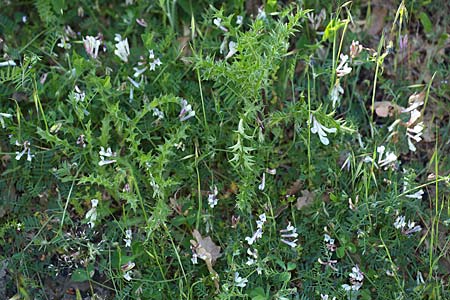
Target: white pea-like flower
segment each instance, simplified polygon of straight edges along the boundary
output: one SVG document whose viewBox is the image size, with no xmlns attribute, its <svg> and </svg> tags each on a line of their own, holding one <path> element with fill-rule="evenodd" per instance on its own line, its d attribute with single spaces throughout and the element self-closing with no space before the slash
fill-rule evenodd
<svg viewBox="0 0 450 300">
<path fill-rule="evenodd" d="M 310 118 L 310 122 L 312 122 L 311 132 L 315 134 L 318 134 L 320 140 L 323 145 L 327 145 L 329 144 L 329 140 L 327 137 L 327 133 L 336 133 L 337 129 L 335 128 L 328 128 L 323 125 L 317 121 L 317 119 L 311 114 Z"/>
<path fill-rule="evenodd" d="M 128 62 L 128 58 L 130 54 L 130 51 L 128 42 L 127 38 L 123 39 L 122 38 L 120 34 L 116 34 L 115 36 L 116 46 L 115 44 L 116 49 L 114 52 L 122 61 L 127 62 Z"/>
<path fill-rule="evenodd" d="M 340 57 L 340 62 L 336 70 L 337 75 L 338 77 L 342 77 L 348 74 L 352 71 L 352 68 L 348 66 L 348 62 L 347 64 L 348 59 L 348 55 L 341 54 Z"/>
<path fill-rule="evenodd" d="M 99 38 L 91 36 L 86 36 L 83 40 L 84 47 L 88 55 L 95 59 L 98 57 L 98 52 L 101 41 Z"/>
<path fill-rule="evenodd" d="M 245 278 L 240 277 L 239 273 L 237 272 L 235 272 L 234 277 L 234 282 L 235 286 L 243 288 L 244 287 L 245 287 L 248 282 L 249 281 Z"/>
<path fill-rule="evenodd" d="M 110 158 L 116 157 L 116 153 L 112 151 L 110 147 L 108 147 L 106 151 L 105 151 L 104 147 L 100 147 L 100 149 L 99 154 L 101 159 L 98 164 L 100 166 L 101 166 L 114 163 L 117 161 L 114 159 L 107 159 Z"/>
</svg>

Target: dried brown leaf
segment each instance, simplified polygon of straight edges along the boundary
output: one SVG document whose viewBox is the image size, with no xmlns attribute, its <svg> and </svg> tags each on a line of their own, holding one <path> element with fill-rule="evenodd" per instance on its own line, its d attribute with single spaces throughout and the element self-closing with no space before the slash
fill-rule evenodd
<svg viewBox="0 0 450 300">
<path fill-rule="evenodd" d="M 296 207 L 299 210 L 306 206 L 311 205 L 314 200 L 314 196 L 315 196 L 313 192 L 309 192 L 308 190 L 304 190 L 300 193 L 302 193 L 302 196 L 297 198 Z"/>
<path fill-rule="evenodd" d="M 219 290 L 219 277 L 217 272 L 212 267 L 218 258 L 221 257 L 220 247 L 215 244 L 209 236 L 203 238 L 199 232 L 195 229 L 192 234 L 196 241 L 192 240 L 190 241 L 196 250 L 198 257 L 204 260 L 211 275 L 213 275 L 215 287 L 216 287 L 216 292 L 220 291 Z"/>
<path fill-rule="evenodd" d="M 377 116 L 382 117 L 384 118 L 389 116 L 391 117 L 397 114 L 401 113 L 401 112 L 404 108 L 396 104 L 394 104 L 389 101 L 380 101 L 374 103 L 375 112 Z"/>
<path fill-rule="evenodd" d="M 200 252 L 208 257 L 211 261 L 211 265 L 215 265 L 214 264 L 217 259 L 217 258 L 221 257 L 220 248 L 220 247 L 215 244 L 209 236 L 203 238 L 199 232 L 195 229 L 193 232 L 193 235 L 196 240 L 197 244 L 197 253 L 200 254 Z"/>
</svg>

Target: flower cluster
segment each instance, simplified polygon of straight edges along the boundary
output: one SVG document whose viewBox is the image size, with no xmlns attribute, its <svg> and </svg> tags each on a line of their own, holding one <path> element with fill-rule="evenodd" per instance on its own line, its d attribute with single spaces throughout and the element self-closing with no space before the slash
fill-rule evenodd
<svg viewBox="0 0 450 300">
<path fill-rule="evenodd" d="M 17 140 L 16 142 L 16 146 L 22 146 L 23 148 L 24 149 L 20 152 L 16 152 L 16 156 L 15 158 L 16 160 L 20 160 L 22 156 L 26 153 L 27 153 L 27 161 L 31 162 L 33 157 L 36 155 L 31 154 L 30 145 L 32 144 L 28 141 L 24 141 L 23 145 L 22 143 L 21 145 Z"/>
<path fill-rule="evenodd" d="M 133 77 L 137 78 L 139 77 L 148 69 L 151 71 L 155 71 L 157 66 L 163 65 L 159 58 L 155 58 L 155 55 L 153 49 L 147 51 L 149 51 L 148 62 L 142 55 L 140 58 L 140 62 L 139 60 L 138 65 L 140 67 L 134 67 L 133 69 L 135 72 L 133 76 Z"/>
<path fill-rule="evenodd" d="M 249 256 L 247 261 L 246 264 L 250 266 L 255 264 L 258 258 L 258 253 L 257 249 L 253 249 L 252 251 L 249 247 L 249 249 L 247 249 L 247 255 Z"/>
<path fill-rule="evenodd" d="M 132 280 L 131 274 L 132 276 L 132 272 L 131 270 L 135 267 L 135 263 L 133 262 L 129 262 L 121 266 L 121 269 L 124 274 L 123 276 L 125 280 L 130 281 Z"/>
<path fill-rule="evenodd" d="M 264 213 L 259 216 L 259 220 L 256 221 L 257 225 L 257 231 L 253 233 L 252 237 L 246 237 L 245 240 L 247 241 L 248 245 L 252 245 L 256 240 L 262 237 L 263 231 L 262 229 L 264 224 L 267 221 L 266 216 Z"/>
<path fill-rule="evenodd" d="M 216 186 L 214 186 L 208 194 L 208 203 L 211 208 L 213 208 L 217 205 L 218 201 L 217 194 L 218 196 L 218 191 Z"/>
<path fill-rule="evenodd" d="M 298 241 L 297 236 L 298 238 L 297 228 L 293 227 L 289 221 L 286 229 L 284 229 L 280 230 L 281 236 L 281 242 L 282 242 L 288 245 L 293 248 L 294 248 L 297 246 L 296 242 Z M 293 240 L 286 240 L 288 239 L 295 239 Z"/>
<path fill-rule="evenodd" d="M 310 123 L 312 123 L 311 132 L 319 135 L 319 138 L 322 144 L 327 145 L 329 144 L 329 140 L 327 137 L 327 133 L 334 133 L 338 130 L 335 128 L 328 128 L 323 125 L 317 121 L 317 120 L 311 113 L 310 118 Z"/>
<path fill-rule="evenodd" d="M 182 108 L 179 114 L 180 121 L 182 122 L 187 120 L 190 118 L 195 116 L 195 112 L 196 111 L 192 110 L 192 106 L 189 104 L 188 104 L 187 100 L 183 99 L 181 99 L 181 104 Z"/>
<path fill-rule="evenodd" d="M 128 62 L 128 58 L 130 54 L 130 51 L 128 42 L 127 38 L 123 39 L 122 38 L 120 34 L 116 34 L 115 37 L 115 41 L 117 42 L 115 46 L 116 48 L 114 52 L 122 61 L 127 62 Z"/>
<path fill-rule="evenodd" d="M 332 252 L 336 251 L 337 246 L 335 245 L 335 241 L 334 239 L 330 237 L 331 236 L 325 233 L 324 235 L 324 239 L 326 246 L 327 250 L 331 251 Z"/>
<path fill-rule="evenodd" d="M 352 68 L 348 66 L 348 55 L 345 55 L 341 53 L 340 58 L 340 62 L 337 68 L 336 69 L 336 73 L 338 77 L 342 77 L 348 74 L 352 71 Z"/>
<path fill-rule="evenodd" d="M 125 232 L 125 237 L 124 241 L 125 243 L 125 247 L 131 247 L 132 235 L 132 231 L 131 229 L 127 229 Z"/>
<path fill-rule="evenodd" d="M 364 277 L 364 273 L 359 269 L 358 265 L 356 265 L 352 268 L 352 272 L 349 274 L 350 280 L 349 278 L 350 282 L 351 285 L 347 284 L 342 285 L 342 289 L 343 288 L 347 291 L 352 291 L 350 290 L 356 291 L 360 289 L 363 283 Z"/>
<path fill-rule="evenodd" d="M 74 94 L 74 99 L 78 102 L 83 102 L 86 96 L 86 95 L 84 91 L 82 91 L 76 84 Z"/>
<path fill-rule="evenodd" d="M 91 57 L 95 59 L 98 57 L 98 51 L 101 44 L 101 39 L 100 39 L 97 37 L 90 36 L 86 36 L 83 40 L 84 47 L 86 51 L 87 54 Z"/>
<path fill-rule="evenodd" d="M 393 165 L 397 160 L 398 157 L 392 152 L 385 152 L 385 147 L 383 146 L 379 146 L 378 148 L 377 146 L 378 159 L 378 163 L 379 167 L 385 167 L 386 170 L 388 166 L 393 166 Z M 383 155 L 386 153 L 386 156 Z"/>
<path fill-rule="evenodd" d="M 116 153 L 112 151 L 110 147 L 108 147 L 106 151 L 105 151 L 104 147 L 100 147 L 101 151 L 100 149 L 99 154 L 101 159 L 98 164 L 100 166 L 101 166 L 114 163 L 117 161 L 114 159 L 107 159 L 110 158 L 116 157 Z"/>
<path fill-rule="evenodd" d="M 402 230 L 402 234 L 407 235 L 412 235 L 413 233 L 420 232 L 422 229 L 420 225 L 415 225 L 415 222 L 408 220 L 408 222 L 406 225 L 406 217 L 401 215 L 397 217 L 394 223 L 394 227 L 397 229 L 401 229 Z"/>
<path fill-rule="evenodd" d="M 396 167 L 395 163 L 396 163 L 398 157 L 392 152 L 386 151 L 386 149 L 384 145 L 377 147 L 378 159 L 377 163 L 369 156 L 364 157 L 364 162 L 369 163 L 373 163 L 376 168 L 383 167 L 385 171 L 386 170 L 391 166 L 394 170 Z"/>
<path fill-rule="evenodd" d="M 248 279 L 240 277 L 239 273 L 237 272 L 235 272 L 234 277 L 234 282 L 235 286 L 243 288 L 244 287 L 245 287 L 248 282 Z"/>
</svg>

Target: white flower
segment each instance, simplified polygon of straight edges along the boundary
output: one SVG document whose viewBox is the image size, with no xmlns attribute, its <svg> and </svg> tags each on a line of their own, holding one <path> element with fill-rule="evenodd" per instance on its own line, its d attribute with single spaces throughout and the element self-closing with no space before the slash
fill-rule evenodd
<svg viewBox="0 0 450 300">
<path fill-rule="evenodd" d="M 271 169 L 267 168 L 266 171 L 268 174 L 272 175 L 276 175 L 277 170 L 275 169 Z"/>
<path fill-rule="evenodd" d="M 406 224 L 405 220 L 405 216 L 398 216 L 395 221 L 394 223 L 394 227 L 397 229 L 404 228 Z"/>
<path fill-rule="evenodd" d="M 132 271 L 128 271 L 124 273 L 124 279 L 128 281 L 131 281 L 132 280 L 131 273 L 132 275 Z"/>
<path fill-rule="evenodd" d="M 92 199 L 91 202 L 91 208 L 86 214 L 85 219 L 88 219 L 88 225 L 91 229 L 92 228 L 95 226 L 95 222 L 97 217 L 97 210 L 96 212 L 97 206 L 99 201 L 96 199 Z"/>
<path fill-rule="evenodd" d="M 12 115 L 7 113 L 0 113 L 0 121 L 2 128 L 5 128 L 5 123 L 3 118 L 12 118 Z"/>
<path fill-rule="evenodd" d="M 328 234 L 324 234 L 324 241 L 328 244 L 329 244 L 333 245 L 335 241 L 335 240 L 331 238 Z"/>
<path fill-rule="evenodd" d="M 267 17 L 265 12 L 264 9 L 263 10 L 260 6 L 258 9 L 258 12 L 257 19 L 261 19 L 265 21 L 267 20 Z"/>
<path fill-rule="evenodd" d="M 311 132 L 315 134 L 317 133 L 322 144 L 327 145 L 329 144 L 329 141 L 327 137 L 327 133 L 334 133 L 338 130 L 335 128 L 328 128 L 319 123 L 313 115 L 311 113 L 310 118 L 310 122 L 314 123 L 313 124 L 313 126 L 311 128 Z"/>
<path fill-rule="evenodd" d="M 158 120 L 163 119 L 164 117 L 164 113 L 160 110 L 157 108 L 153 108 L 153 116 L 156 116 Z"/>
<path fill-rule="evenodd" d="M 418 111 L 419 112 L 419 116 L 420 116 L 420 112 L 416 109 L 425 103 L 423 101 L 419 101 L 417 102 L 413 102 L 410 106 L 406 108 L 401 110 L 402 114 L 403 113 L 409 112 L 416 111 L 415 113 L 416 115 Z"/>
<path fill-rule="evenodd" d="M 83 102 L 86 96 L 85 92 L 80 90 L 80 89 L 77 85 L 75 86 L 74 97 L 77 102 Z"/>
<path fill-rule="evenodd" d="M 267 221 L 265 213 L 264 213 L 260 215 L 259 216 L 259 220 L 256 221 L 257 225 L 257 231 L 253 233 L 252 237 L 246 237 L 245 239 L 249 245 L 252 245 L 257 239 L 261 238 L 263 233 L 262 228 L 265 222 Z"/>
<path fill-rule="evenodd" d="M 247 254 L 255 259 L 259 258 L 258 257 L 258 253 L 257 249 L 254 249 L 253 252 L 250 248 L 248 249 L 247 250 Z"/>
<path fill-rule="evenodd" d="M 359 290 L 362 286 L 364 278 L 364 275 L 359 268 L 357 264 L 356 266 L 352 268 L 352 272 L 349 274 L 350 280 L 351 285 L 346 284 L 342 285 L 342 289 L 343 288 L 347 291 L 353 290 L 355 291 Z"/>
<path fill-rule="evenodd" d="M 295 248 L 297 246 L 296 241 L 297 243 L 298 239 L 296 239 L 293 241 L 288 241 L 284 239 L 281 239 L 281 243 L 282 242 L 290 246 L 290 247 Z"/>
<path fill-rule="evenodd" d="M 327 294 L 323 295 L 325 294 L 321 294 L 321 300 L 329 300 L 329 295 Z M 334 297 L 330 300 L 336 300 L 336 297 Z"/>
<path fill-rule="evenodd" d="M 228 32 L 228 29 L 223 26 L 222 26 L 221 22 L 222 22 L 221 18 L 217 18 L 213 20 L 213 23 L 220 29 L 225 32 Z"/>
<path fill-rule="evenodd" d="M 287 229 L 282 229 L 280 230 L 281 236 L 281 241 L 287 245 L 291 246 L 293 248 L 297 247 L 297 246 L 296 242 L 299 240 L 295 238 L 298 236 L 297 230 L 298 229 L 291 225 L 291 222 L 289 222 L 287 227 L 285 228 Z M 286 240 L 288 238 L 294 238 L 294 241 Z"/>
<path fill-rule="evenodd" d="M 257 239 L 262 237 L 262 232 L 263 234 L 262 228 L 258 228 L 256 232 L 251 236 L 253 237 L 246 237 L 245 239 L 249 245 L 252 245 L 256 240 Z"/>
<path fill-rule="evenodd" d="M 406 124 L 407 127 L 409 127 L 413 125 L 421 116 L 421 112 L 419 110 L 415 109 L 411 111 L 410 119 L 409 120 Z"/>
<path fill-rule="evenodd" d="M 402 230 L 402 233 L 405 235 L 410 235 L 417 232 L 420 232 L 422 229 L 420 225 L 415 225 L 415 222 L 413 222 L 409 220 L 408 223 L 408 228 L 404 230 Z"/>
<path fill-rule="evenodd" d="M 138 89 L 140 88 L 140 83 L 137 82 L 130 77 L 129 76 L 127 77 L 131 84 Z"/>
<path fill-rule="evenodd" d="M 357 265 L 356 266 L 352 268 L 352 273 L 349 274 L 350 278 L 351 278 L 358 281 L 363 281 L 364 277 L 363 273 L 361 271 Z"/>
<path fill-rule="evenodd" d="M 234 55 L 237 51 L 237 43 L 236 43 L 232 41 L 230 41 L 228 47 L 229 51 L 225 58 L 226 59 L 227 59 Z"/>
<path fill-rule="evenodd" d="M 213 208 L 217 205 L 218 201 L 217 194 L 218 196 L 218 191 L 216 186 L 214 186 L 214 188 L 208 194 L 208 203 L 211 208 Z"/>
<path fill-rule="evenodd" d="M 236 23 L 237 25 L 241 25 L 243 22 L 243 16 L 239 15 L 237 17 Z"/>
<path fill-rule="evenodd" d="M 386 152 L 386 156 L 385 159 L 379 160 L 379 166 L 382 167 L 389 165 L 390 165 L 396 161 L 398 157 L 393 153 L 391 152 Z"/>
<path fill-rule="evenodd" d="M 344 91 L 340 84 L 339 80 L 337 80 L 335 86 L 334 84 L 331 94 L 330 98 L 331 97 L 333 108 L 335 108 L 337 103 L 339 106 L 340 102 L 340 98 L 344 93 Z"/>
<path fill-rule="evenodd" d="M 162 64 L 159 58 L 155 58 L 154 52 L 153 50 L 149 50 L 149 59 L 153 60 L 150 63 L 149 61 L 150 66 L 150 70 L 155 70 L 156 65 L 157 66 L 160 66 Z"/>
<path fill-rule="evenodd" d="M 59 47 L 65 49 L 70 49 L 72 44 L 68 43 L 69 39 L 67 36 L 63 36 L 60 38 L 60 42 L 56 45 Z"/>
<path fill-rule="evenodd" d="M 252 258 L 249 257 L 246 263 L 246 265 L 250 266 L 255 264 L 256 262 L 256 260 Z"/>
<path fill-rule="evenodd" d="M 194 254 L 193 252 L 191 260 L 192 264 L 198 264 L 198 256 L 195 252 Z"/>
<path fill-rule="evenodd" d="M 187 100 L 183 99 L 181 99 L 181 102 L 182 108 L 179 114 L 180 121 L 182 122 L 189 119 L 190 118 L 195 116 L 195 112 L 196 111 L 192 110 L 192 106 L 189 104 L 188 104 Z"/>
<path fill-rule="evenodd" d="M 131 247 L 132 235 L 132 231 L 131 229 L 127 229 L 125 232 L 125 237 L 124 241 L 125 243 L 125 247 Z"/>
<path fill-rule="evenodd" d="M 136 21 L 139 25 L 143 27 L 147 27 L 148 25 L 146 21 L 142 18 L 140 19 L 136 19 Z"/>
<path fill-rule="evenodd" d="M 1 62 L 0 63 L 0 67 L 9 66 L 16 66 L 16 63 L 12 60 L 7 60 L 9 61 Z"/>
<path fill-rule="evenodd" d="M 420 200 L 420 198 L 421 200 L 424 193 L 424 192 L 421 188 L 420 190 L 413 194 L 406 195 L 407 198 L 418 199 Z"/>
<path fill-rule="evenodd" d="M 128 56 L 130 55 L 130 51 L 128 42 L 127 38 L 123 40 L 120 34 L 116 34 L 115 36 L 116 46 L 115 44 L 116 49 L 114 52 L 122 61 L 127 62 L 128 62 Z"/>
<path fill-rule="evenodd" d="M 90 36 L 85 36 L 87 37 L 83 38 L 84 47 L 88 55 L 95 59 L 97 58 L 98 54 L 99 47 L 101 43 L 101 40 L 96 37 Z"/>
<path fill-rule="evenodd" d="M 264 214 L 259 215 L 259 220 L 256 221 L 257 225 L 257 227 L 262 229 L 263 224 L 267 221 L 267 219 L 265 213 L 262 213 Z"/>
<path fill-rule="evenodd" d="M 334 260 L 324 261 L 320 258 L 318 258 L 318 262 L 322 265 L 328 266 L 335 271 L 339 271 L 338 270 L 334 265 L 335 264 L 337 264 L 337 260 Z"/>
<path fill-rule="evenodd" d="M 336 70 L 337 74 L 338 77 L 342 77 L 348 74 L 352 71 L 352 67 L 348 67 L 348 62 L 347 64 L 348 59 L 348 55 L 341 54 L 340 57 L 341 61 Z"/>
<path fill-rule="evenodd" d="M 239 273 L 237 272 L 235 272 L 234 277 L 234 282 L 235 286 L 243 288 L 244 287 L 245 287 L 248 281 L 246 278 L 244 278 L 240 277 Z"/>
<path fill-rule="evenodd" d="M 101 159 L 98 165 L 101 166 L 113 163 L 117 162 L 115 161 L 117 160 L 105 159 L 106 158 L 111 158 L 116 156 L 116 155 L 115 151 L 114 154 L 109 146 L 106 151 L 105 151 L 104 147 L 100 147 L 101 151 L 100 149 L 99 154 Z"/>
<path fill-rule="evenodd" d="M 281 237 L 286 238 L 295 238 L 299 235 L 297 233 L 297 228 L 293 227 L 289 221 L 286 229 L 284 229 L 280 230 L 281 236 Z"/>
<path fill-rule="evenodd" d="M 413 142 L 413 140 L 416 142 L 420 142 L 422 139 L 421 135 L 422 137 L 424 127 L 423 122 L 420 122 L 412 128 L 407 128 L 407 132 L 406 133 L 408 142 L 409 150 L 413 151 L 414 153 L 416 150 L 416 148 Z"/>
<path fill-rule="evenodd" d="M 16 145 L 19 146 L 23 146 L 23 148 L 22 152 L 16 152 L 16 156 L 15 158 L 16 160 L 20 160 L 22 156 L 26 153 L 27 153 L 27 161 L 31 162 L 33 157 L 36 155 L 31 154 L 30 145 L 32 144 L 28 141 L 24 141 L 23 145 L 22 145 L 16 141 Z"/>
<path fill-rule="evenodd" d="M 388 131 L 391 132 L 394 130 L 395 126 L 399 124 L 401 121 L 401 119 L 399 119 L 395 120 L 388 128 Z"/>
<path fill-rule="evenodd" d="M 261 184 L 259 184 L 258 189 L 262 191 L 265 189 L 265 174 L 263 171 Z"/>
</svg>

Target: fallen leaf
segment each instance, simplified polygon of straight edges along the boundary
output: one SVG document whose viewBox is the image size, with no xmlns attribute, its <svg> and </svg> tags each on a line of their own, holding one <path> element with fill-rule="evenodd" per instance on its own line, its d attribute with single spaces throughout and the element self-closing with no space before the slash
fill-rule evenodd
<svg viewBox="0 0 450 300">
<path fill-rule="evenodd" d="M 396 104 L 394 104 L 389 101 L 380 101 L 374 103 L 375 112 L 377 116 L 382 117 L 384 118 L 389 116 L 392 117 L 393 115 L 401 113 L 401 111 L 405 109 L 404 108 Z"/>
<path fill-rule="evenodd" d="M 295 205 L 298 210 L 302 209 L 302 208 L 311 204 L 314 200 L 314 196 L 315 196 L 313 192 L 309 192 L 308 190 L 304 190 L 300 193 L 302 193 L 302 196 L 297 198 L 297 201 Z"/>
<path fill-rule="evenodd" d="M 220 247 L 215 244 L 209 236 L 204 238 L 203 238 L 199 232 L 195 229 L 192 234 L 196 241 L 190 240 L 191 243 L 194 247 L 198 257 L 205 261 L 206 264 L 209 271 L 213 276 L 215 286 L 218 293 L 219 289 L 219 282 L 218 284 L 219 278 L 218 273 L 212 268 L 218 258 L 221 257 Z"/>
</svg>

